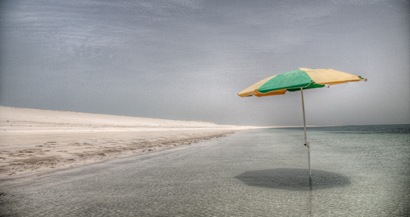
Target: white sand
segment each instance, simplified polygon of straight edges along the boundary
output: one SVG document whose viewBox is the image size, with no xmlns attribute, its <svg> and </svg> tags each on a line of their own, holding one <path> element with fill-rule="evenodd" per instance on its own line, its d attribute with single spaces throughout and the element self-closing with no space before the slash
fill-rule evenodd
<svg viewBox="0 0 410 217">
<path fill-rule="evenodd" d="M 203 140 L 223 136 L 241 130 L 249 129 L 253 127 L 219 125 L 206 122 L 179 121 L 132 117 L 44 110 L 4 107 L 0 106 L 0 180 L 6 180 L 10 178 L 25 177 L 35 175 L 39 175 L 60 169 L 74 167 L 120 157 L 157 151 L 161 149 L 190 144 Z"/>
</svg>

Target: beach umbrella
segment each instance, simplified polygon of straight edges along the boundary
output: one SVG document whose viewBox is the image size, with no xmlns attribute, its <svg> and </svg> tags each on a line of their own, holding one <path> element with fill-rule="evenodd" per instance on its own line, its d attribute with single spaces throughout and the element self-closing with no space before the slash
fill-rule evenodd
<svg viewBox="0 0 410 217">
<path fill-rule="evenodd" d="M 368 79 L 363 78 L 359 76 L 331 69 L 320 69 L 298 68 L 300 69 L 273 76 L 264 79 L 252 85 L 237 94 L 241 97 L 255 96 L 259 97 L 268 96 L 282 95 L 289 91 L 291 92 L 300 90 L 301 94 L 304 129 L 304 144 L 308 149 L 309 180 L 311 184 L 310 150 L 310 145 L 307 140 L 306 125 L 303 90 L 315 88 L 322 88 L 322 87 L 350 82 L 355 82 Z"/>
</svg>

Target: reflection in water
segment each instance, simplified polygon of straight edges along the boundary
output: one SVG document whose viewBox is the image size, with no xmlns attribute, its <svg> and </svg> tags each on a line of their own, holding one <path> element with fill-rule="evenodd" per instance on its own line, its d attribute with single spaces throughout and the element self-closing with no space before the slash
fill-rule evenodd
<svg viewBox="0 0 410 217">
<path fill-rule="evenodd" d="M 308 215 L 309 216 L 311 216 L 309 217 L 313 216 L 313 193 L 312 189 L 306 193 L 308 193 L 307 207 Z"/>
<path fill-rule="evenodd" d="M 271 169 L 261 170 L 247 171 L 235 177 L 243 182 L 247 185 L 251 186 L 271 188 L 288 190 L 297 191 L 308 191 L 312 190 L 346 186 L 351 184 L 349 178 L 340 174 L 332 172 L 320 170 L 312 170 L 312 186 L 310 185 L 309 180 L 309 171 L 306 169 L 279 168 L 277 169 Z"/>
</svg>

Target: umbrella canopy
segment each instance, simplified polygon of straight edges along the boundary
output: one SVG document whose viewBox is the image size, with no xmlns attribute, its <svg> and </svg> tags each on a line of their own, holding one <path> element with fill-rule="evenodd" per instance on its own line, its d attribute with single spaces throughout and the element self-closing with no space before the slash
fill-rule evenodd
<svg viewBox="0 0 410 217">
<path fill-rule="evenodd" d="M 259 97 L 277 95 L 282 95 L 289 91 L 301 91 L 304 131 L 304 144 L 308 149 L 309 178 L 310 183 L 312 188 L 310 160 L 310 144 L 307 140 L 306 125 L 303 90 L 305 89 L 320 88 L 325 87 L 325 85 L 332 85 L 350 82 L 355 82 L 363 80 L 367 81 L 368 80 L 359 76 L 331 69 L 320 69 L 298 68 L 300 69 L 273 76 L 264 79 L 252 85 L 237 94 L 241 97 L 255 96 Z"/>
<path fill-rule="evenodd" d="M 286 93 L 286 91 L 297 91 L 301 89 L 321 88 L 327 85 L 332 85 L 363 80 L 366 80 L 360 76 L 355 75 L 344 72 L 338 71 L 331 69 L 318 69 L 300 68 L 300 69 L 284 73 L 279 75 L 275 75 L 264 79 L 252 85 L 237 94 L 242 97 L 255 96 L 259 97 L 266 96 L 277 95 L 281 95 Z"/>
</svg>

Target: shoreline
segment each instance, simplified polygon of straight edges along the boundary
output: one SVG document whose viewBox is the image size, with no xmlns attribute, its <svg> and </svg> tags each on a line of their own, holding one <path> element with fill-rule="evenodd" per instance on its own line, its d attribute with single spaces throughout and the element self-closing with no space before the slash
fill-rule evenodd
<svg viewBox="0 0 410 217">
<path fill-rule="evenodd" d="M 139 155 L 196 143 L 207 140 L 226 136 L 243 130 L 254 129 L 259 127 L 243 126 L 219 125 L 207 122 L 177 121 L 131 117 L 68 112 L 6 107 L 0 106 L 0 179 L 1 185 L 21 179 L 38 177 L 57 171 L 80 167 L 109 160 Z"/>
<path fill-rule="evenodd" d="M 154 141 L 155 142 L 144 141 L 138 144 L 134 143 L 130 146 L 126 147 L 102 148 L 98 148 L 81 153 L 76 152 L 70 157 L 43 156 L 35 155 L 28 157 L 23 157 L 14 161 L 12 161 L 7 165 L 2 165 L 0 172 L 0 187 L 3 187 L 14 184 L 14 183 L 48 175 L 56 172 L 79 168 L 90 165 L 97 164 L 117 159 L 121 159 L 135 156 L 146 155 L 175 148 L 194 145 L 198 143 L 222 137 L 225 137 L 233 134 L 239 132 L 238 130 L 230 130 L 222 132 L 218 131 L 212 132 L 195 132 L 194 134 L 186 136 L 186 138 L 174 139 L 168 139 L 165 136 L 162 140 Z M 21 149 L 18 153 L 25 153 Z"/>
</svg>

